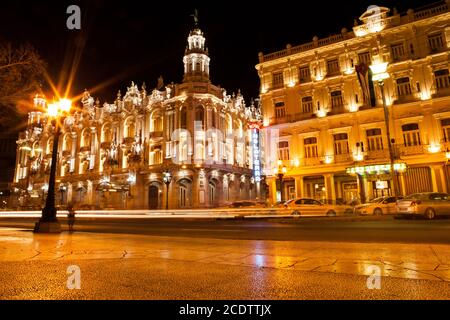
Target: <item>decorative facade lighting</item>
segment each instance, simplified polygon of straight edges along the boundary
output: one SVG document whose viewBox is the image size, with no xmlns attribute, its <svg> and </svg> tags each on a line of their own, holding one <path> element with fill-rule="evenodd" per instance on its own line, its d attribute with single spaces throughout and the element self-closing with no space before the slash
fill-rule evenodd
<svg viewBox="0 0 450 320">
<path fill-rule="evenodd" d="M 441 151 L 441 145 L 439 144 L 433 144 L 428 147 L 428 151 L 431 153 L 437 153 Z"/>
</svg>

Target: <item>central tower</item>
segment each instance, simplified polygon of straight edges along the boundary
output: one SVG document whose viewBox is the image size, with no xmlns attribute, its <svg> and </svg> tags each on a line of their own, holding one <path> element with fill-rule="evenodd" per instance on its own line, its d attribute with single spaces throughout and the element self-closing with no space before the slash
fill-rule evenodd
<svg viewBox="0 0 450 320">
<path fill-rule="evenodd" d="M 184 68 L 184 73 L 183 82 L 210 82 L 209 73 L 209 64 L 210 60 L 208 50 L 205 46 L 205 36 L 204 38 L 203 33 L 199 28 L 197 24 L 194 29 L 190 33 L 188 39 L 188 46 L 186 47 L 185 54 L 183 58 Z"/>
</svg>

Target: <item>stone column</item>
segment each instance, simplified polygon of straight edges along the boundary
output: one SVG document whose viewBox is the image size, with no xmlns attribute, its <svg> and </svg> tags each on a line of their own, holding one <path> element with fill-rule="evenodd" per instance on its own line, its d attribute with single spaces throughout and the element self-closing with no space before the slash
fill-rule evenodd
<svg viewBox="0 0 450 320">
<path fill-rule="evenodd" d="M 301 176 L 299 177 L 295 177 L 295 183 L 296 197 L 302 198 L 303 196 L 304 198 L 304 186 L 303 177 Z"/>
<path fill-rule="evenodd" d="M 431 175 L 432 189 L 433 192 L 438 192 L 437 180 L 436 173 L 434 169 L 434 166 L 429 166 L 429 167 L 431 171 Z"/>
<path fill-rule="evenodd" d="M 325 174 L 324 177 L 326 191 L 326 195 L 327 199 L 335 200 L 336 199 L 336 195 L 334 181 L 334 175 L 332 174 Z"/>
</svg>

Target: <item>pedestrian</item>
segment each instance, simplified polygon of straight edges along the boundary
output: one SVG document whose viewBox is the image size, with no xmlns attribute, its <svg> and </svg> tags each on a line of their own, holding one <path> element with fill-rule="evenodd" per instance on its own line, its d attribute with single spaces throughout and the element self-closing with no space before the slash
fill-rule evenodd
<svg viewBox="0 0 450 320">
<path fill-rule="evenodd" d="M 75 219 L 75 215 L 76 213 L 74 209 L 74 205 L 71 203 L 69 203 L 67 208 L 68 210 L 68 222 L 69 232 L 73 232 L 74 228 Z"/>
</svg>

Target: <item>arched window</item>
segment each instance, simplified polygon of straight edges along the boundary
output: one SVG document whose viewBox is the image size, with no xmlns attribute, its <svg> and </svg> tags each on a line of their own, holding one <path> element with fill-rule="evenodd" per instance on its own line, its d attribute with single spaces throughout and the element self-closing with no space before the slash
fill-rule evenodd
<svg viewBox="0 0 450 320">
<path fill-rule="evenodd" d="M 134 137 L 135 135 L 135 124 L 133 120 L 131 119 L 127 121 L 127 124 L 125 128 L 125 137 Z"/>
<path fill-rule="evenodd" d="M 213 109 L 211 113 L 211 118 L 212 116 L 211 123 L 212 128 L 216 128 L 217 124 L 216 125 L 216 120 L 217 114 L 216 109 Z"/>
<path fill-rule="evenodd" d="M 111 126 L 108 124 L 103 127 L 102 136 L 102 142 L 111 142 L 112 140 L 112 135 Z"/>
<path fill-rule="evenodd" d="M 69 133 L 64 136 L 63 147 L 63 151 L 70 151 L 72 148 L 72 139 L 70 133 Z"/>
<path fill-rule="evenodd" d="M 187 127 L 187 114 L 186 107 L 182 107 L 180 110 L 180 128 L 182 129 L 186 129 Z"/>
<path fill-rule="evenodd" d="M 81 143 L 81 147 L 90 147 L 91 140 L 91 136 L 89 130 L 87 129 L 85 129 L 82 134 Z"/>
<path fill-rule="evenodd" d="M 197 106 L 195 110 L 195 118 L 196 124 L 195 124 L 197 129 L 199 129 L 203 130 L 204 128 L 204 110 L 203 106 Z"/>
<path fill-rule="evenodd" d="M 53 151 L 53 137 L 50 137 L 47 141 L 46 154 L 51 154 Z"/>
</svg>

